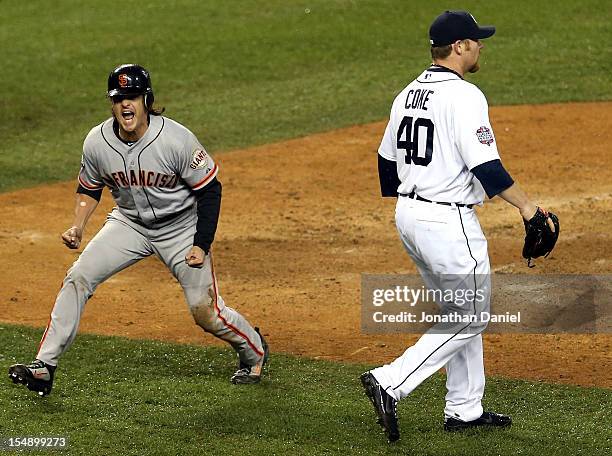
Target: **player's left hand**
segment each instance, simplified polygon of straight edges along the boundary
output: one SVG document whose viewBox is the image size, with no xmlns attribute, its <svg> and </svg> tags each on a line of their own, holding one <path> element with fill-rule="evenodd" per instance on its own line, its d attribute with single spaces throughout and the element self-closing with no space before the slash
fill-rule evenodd
<svg viewBox="0 0 612 456">
<path fill-rule="evenodd" d="M 526 235 L 522 254 L 524 258 L 528 260 L 528 267 L 532 268 L 531 260 L 542 256 L 547 257 L 554 248 L 558 239 L 560 226 L 558 217 L 553 213 L 537 207 L 535 214 L 528 220 L 524 220 Z"/>
<path fill-rule="evenodd" d="M 191 267 L 196 268 L 200 268 L 203 266 L 205 257 L 206 255 L 203 249 L 199 247 L 194 245 L 190 249 L 185 258 L 186 263 Z"/>
</svg>

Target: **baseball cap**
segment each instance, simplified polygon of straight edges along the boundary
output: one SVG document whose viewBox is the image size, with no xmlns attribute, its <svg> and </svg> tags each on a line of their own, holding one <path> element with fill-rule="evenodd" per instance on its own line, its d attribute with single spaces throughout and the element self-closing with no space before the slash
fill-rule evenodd
<svg viewBox="0 0 612 456">
<path fill-rule="evenodd" d="M 495 32 L 495 26 L 479 26 L 474 18 L 469 12 L 463 11 L 445 11 L 434 20 L 429 30 L 430 42 L 432 46 L 443 46 L 451 44 L 458 40 L 468 39 L 477 40 L 491 37 Z"/>
</svg>

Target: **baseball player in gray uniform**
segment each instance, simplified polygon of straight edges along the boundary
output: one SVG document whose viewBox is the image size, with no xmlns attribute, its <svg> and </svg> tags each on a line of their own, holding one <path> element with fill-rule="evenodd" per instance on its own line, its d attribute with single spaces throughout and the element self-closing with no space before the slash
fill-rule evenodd
<svg viewBox="0 0 612 456">
<path fill-rule="evenodd" d="M 142 66 L 127 64 L 113 69 L 108 79 L 108 95 L 112 104 L 112 117 L 92 129 L 85 139 L 77 192 L 74 224 L 61 236 L 65 245 L 73 250 L 79 248 L 86 223 L 98 204 L 104 187 L 108 187 L 116 203 L 106 222 L 69 270 L 58 295 L 35 359 L 31 364 L 17 364 L 10 367 L 9 378 L 15 383 L 20 383 L 43 396 L 50 393 L 59 359 L 75 338 L 84 306 L 99 284 L 120 271 L 146 257 L 156 255 L 168 268 L 181 285 L 187 302 L 196 323 L 206 331 L 229 343 L 239 355 L 239 367 L 230 380 L 236 384 L 258 383 L 269 354 L 265 339 L 241 314 L 226 305 L 219 293 L 211 250 L 220 210 L 221 184 L 217 179 L 218 167 L 192 132 L 180 124 L 160 114 L 164 111 L 154 107 L 154 97 L 149 74 Z"/>
<path fill-rule="evenodd" d="M 429 31 L 433 64 L 405 88 L 395 99 L 385 133 L 378 151 L 378 165 L 382 196 L 398 197 L 395 218 L 399 235 L 409 255 L 416 265 L 427 287 L 432 289 L 457 290 L 457 282 L 474 297 L 464 303 L 440 301 L 441 315 L 448 315 L 450 309 L 458 309 L 471 317 L 479 317 L 479 311 L 487 307 L 490 299 L 490 268 L 486 241 L 473 207 L 497 195 L 518 209 L 524 220 L 533 220 L 541 211 L 514 182 L 501 163 L 489 117 L 487 100 L 476 86 L 464 80 L 464 74 L 478 72 L 481 40 L 494 35 L 495 27 L 480 27 L 469 13 L 461 11 L 447 11 L 435 19 Z M 511 417 L 483 410 L 481 402 L 485 385 L 482 338 L 486 323 L 479 318 L 470 318 L 466 324 L 449 325 L 443 322 L 435 325 L 393 362 L 364 373 L 360 380 L 390 442 L 400 438 L 397 415 L 397 403 L 412 392 L 420 383 L 444 366 L 448 372 L 444 427 L 448 432 L 474 427 L 506 427 L 512 423 Z M 474 296 L 480 296 L 478 307 Z"/>
</svg>

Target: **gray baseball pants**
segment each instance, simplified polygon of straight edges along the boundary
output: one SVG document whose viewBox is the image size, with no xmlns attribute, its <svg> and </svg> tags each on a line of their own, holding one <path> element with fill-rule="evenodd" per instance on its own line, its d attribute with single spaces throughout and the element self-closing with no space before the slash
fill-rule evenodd
<svg viewBox="0 0 612 456">
<path fill-rule="evenodd" d="M 106 223 L 90 242 L 68 272 L 56 300 L 49 323 L 42 337 L 37 358 L 50 365 L 57 365 L 59 358 L 69 347 L 76 335 L 84 306 L 99 284 L 120 271 L 148 256 L 155 255 L 165 264 L 182 286 L 187 303 L 196 323 L 206 331 L 227 342 L 234 348 L 243 364 L 253 365 L 264 355 L 260 337 L 246 319 L 234 309 L 227 307 L 219 294 L 211 256 L 207 254 L 203 268 L 190 268 L 185 261 L 185 256 L 192 246 L 196 223 L 196 211 L 188 211 L 160 227 L 148 228 L 132 222 L 116 208 L 108 215 Z"/>
</svg>

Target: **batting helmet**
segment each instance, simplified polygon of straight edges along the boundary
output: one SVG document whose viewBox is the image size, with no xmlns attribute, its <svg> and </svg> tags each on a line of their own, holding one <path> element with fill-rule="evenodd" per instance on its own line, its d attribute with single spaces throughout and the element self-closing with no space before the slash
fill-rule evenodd
<svg viewBox="0 0 612 456">
<path fill-rule="evenodd" d="M 144 95 L 145 106 L 150 109 L 153 104 L 154 98 L 149 72 L 141 66 L 134 64 L 124 64 L 114 69 L 110 74 L 108 78 L 108 97 L 121 96 Z"/>
</svg>

